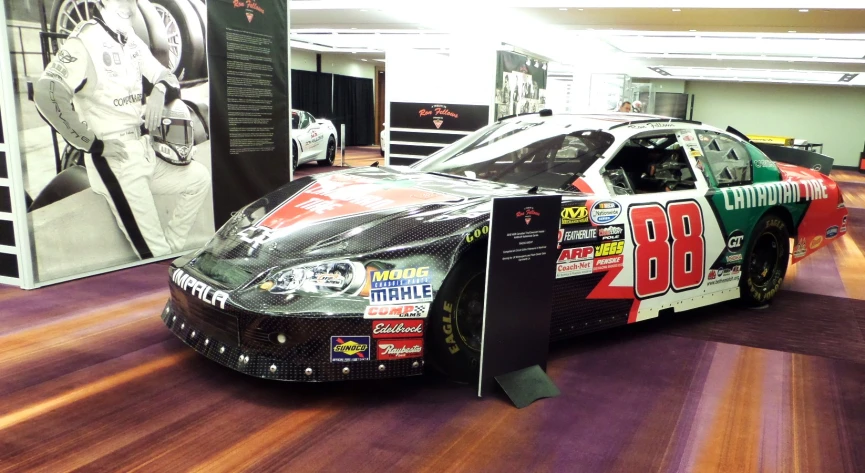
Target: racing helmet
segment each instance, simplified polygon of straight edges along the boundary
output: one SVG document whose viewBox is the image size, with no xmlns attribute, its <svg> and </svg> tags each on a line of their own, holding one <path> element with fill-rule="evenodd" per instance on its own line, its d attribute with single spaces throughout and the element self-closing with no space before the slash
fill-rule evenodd
<svg viewBox="0 0 865 473">
<path fill-rule="evenodd" d="M 181 99 L 175 99 L 165 105 L 159 127 L 151 132 L 153 148 L 157 156 L 167 162 L 176 165 L 188 165 L 192 160 L 195 153 L 192 115 L 187 105 Z"/>
</svg>

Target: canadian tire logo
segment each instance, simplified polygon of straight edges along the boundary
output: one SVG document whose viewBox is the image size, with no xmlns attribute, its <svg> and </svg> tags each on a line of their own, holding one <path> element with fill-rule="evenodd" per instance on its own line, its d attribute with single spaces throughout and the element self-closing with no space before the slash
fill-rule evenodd
<svg viewBox="0 0 865 473">
<path fill-rule="evenodd" d="M 433 122 L 437 129 L 438 129 L 442 126 L 443 122 L 443 118 L 441 117 L 434 117 L 433 120 Z"/>
</svg>

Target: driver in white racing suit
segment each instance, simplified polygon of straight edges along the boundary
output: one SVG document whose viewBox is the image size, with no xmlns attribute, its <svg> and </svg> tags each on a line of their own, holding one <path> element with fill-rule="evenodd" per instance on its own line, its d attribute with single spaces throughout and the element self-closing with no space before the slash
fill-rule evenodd
<svg viewBox="0 0 865 473">
<path fill-rule="evenodd" d="M 35 85 L 34 100 L 40 113 L 69 144 L 85 152 L 86 169 L 92 189 L 106 198 L 120 227 L 140 258 L 168 255 L 183 250 L 189 232 L 210 188 L 210 176 L 205 166 L 194 161 L 185 166 L 172 165 L 155 156 L 148 132 L 159 127 L 167 94 L 171 100 L 179 95 L 179 82 L 151 53 L 147 46 L 132 31 L 132 20 L 137 11 L 137 0 L 103 0 L 102 18 L 80 23 L 70 35 Z M 153 194 L 180 194 L 166 229 L 161 226 Z M 145 105 L 142 77 L 154 85 Z"/>
</svg>

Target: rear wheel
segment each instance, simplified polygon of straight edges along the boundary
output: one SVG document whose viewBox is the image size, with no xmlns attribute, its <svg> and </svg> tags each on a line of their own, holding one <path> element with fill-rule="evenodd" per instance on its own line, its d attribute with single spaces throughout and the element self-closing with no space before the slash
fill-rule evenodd
<svg viewBox="0 0 865 473">
<path fill-rule="evenodd" d="M 458 262 L 444 282 L 435 300 L 430 316 L 428 335 L 428 351 L 431 365 L 455 381 L 468 382 L 478 378 L 485 291 L 485 272 L 484 255 L 480 252 L 475 252 L 468 255 Z"/>
<path fill-rule="evenodd" d="M 293 169 L 297 169 L 299 160 L 298 151 L 298 150 L 297 146 L 295 142 L 292 142 L 292 151 Z"/>
<path fill-rule="evenodd" d="M 744 303 L 751 306 L 759 306 L 768 303 L 776 294 L 782 285 L 786 272 L 789 256 L 790 235 L 789 230 L 783 220 L 772 213 L 763 217 L 756 225 L 748 246 L 743 263 L 743 270 L 741 284 L 741 297 Z"/>
</svg>

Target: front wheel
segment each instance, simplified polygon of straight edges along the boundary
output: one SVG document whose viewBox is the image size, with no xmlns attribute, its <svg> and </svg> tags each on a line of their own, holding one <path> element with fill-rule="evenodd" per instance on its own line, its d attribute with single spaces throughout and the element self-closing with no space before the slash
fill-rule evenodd
<svg viewBox="0 0 865 473">
<path fill-rule="evenodd" d="M 767 304 L 776 294 L 782 285 L 786 272 L 789 256 L 789 245 L 790 233 L 783 219 L 771 214 L 763 217 L 756 225 L 748 246 L 743 263 L 742 279 L 740 284 L 742 301 L 749 306 L 759 306 Z"/>
<path fill-rule="evenodd" d="M 430 364 L 453 380 L 461 382 L 468 382 L 476 379 L 479 372 L 485 289 L 485 265 L 483 252 L 475 252 L 464 257 L 452 270 L 442 285 L 431 310 L 427 336 L 427 344 Z"/>
<path fill-rule="evenodd" d="M 296 143 L 292 142 L 292 153 L 293 169 L 297 169 L 299 161 L 298 150 Z"/>
<path fill-rule="evenodd" d="M 336 147 L 335 139 L 332 135 L 328 141 L 326 151 L 325 159 L 323 160 L 317 161 L 317 164 L 321 166 L 331 166 L 335 163 Z"/>
</svg>

